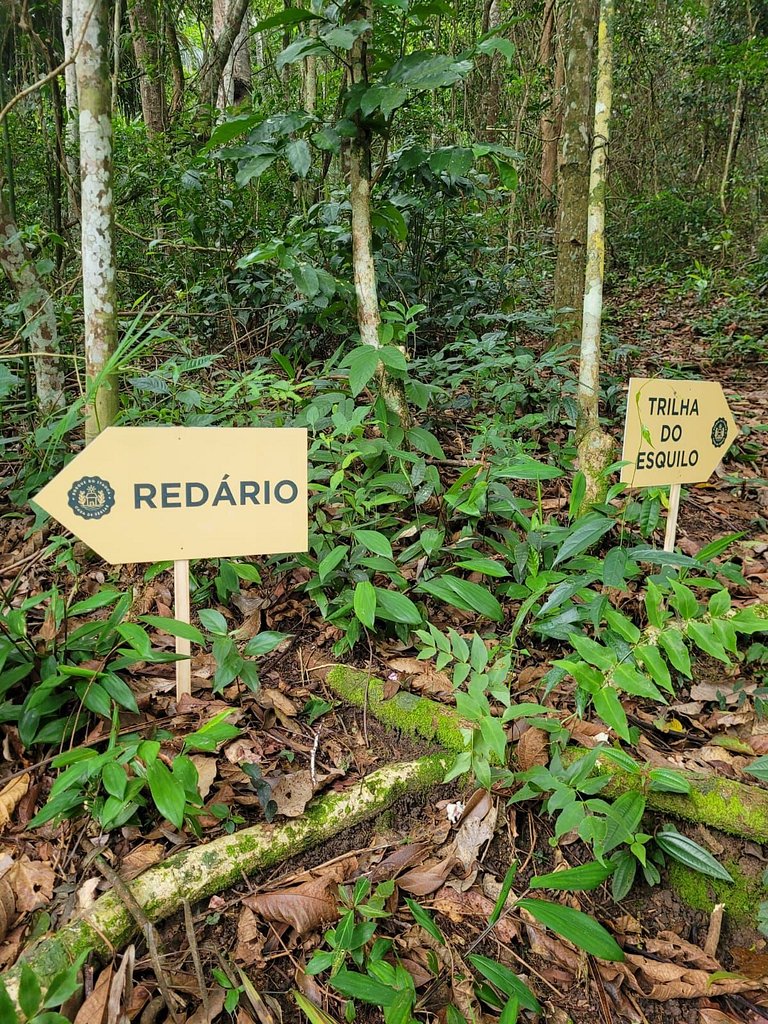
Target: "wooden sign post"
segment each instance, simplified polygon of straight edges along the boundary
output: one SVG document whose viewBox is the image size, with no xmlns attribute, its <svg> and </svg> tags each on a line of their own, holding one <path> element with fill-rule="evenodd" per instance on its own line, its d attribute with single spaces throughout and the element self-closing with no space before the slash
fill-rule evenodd
<svg viewBox="0 0 768 1024">
<path fill-rule="evenodd" d="M 307 551 L 308 543 L 307 504 L 307 431 L 301 428 L 238 428 L 112 427 L 103 432 L 36 495 L 34 500 L 109 563 L 174 561 L 175 617 L 180 621 L 190 623 L 189 559 Z M 177 696 L 191 692 L 190 641 L 177 637 L 176 650 L 184 658 L 176 663 Z"/>
<path fill-rule="evenodd" d="M 664 551 L 674 551 L 680 500 L 681 484 L 705 482 L 720 462 L 739 433 L 719 383 L 693 380 L 668 380 L 652 378 L 630 378 L 622 458 L 621 480 L 631 487 L 642 487 L 670 485 L 669 506 L 664 545 Z"/>
</svg>

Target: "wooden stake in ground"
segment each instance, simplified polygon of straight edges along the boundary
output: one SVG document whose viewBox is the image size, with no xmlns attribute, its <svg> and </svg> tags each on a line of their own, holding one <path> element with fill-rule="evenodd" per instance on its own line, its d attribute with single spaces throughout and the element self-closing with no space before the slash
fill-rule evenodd
<svg viewBox="0 0 768 1024">
<path fill-rule="evenodd" d="M 681 492 L 681 484 L 672 484 L 670 488 L 669 503 L 664 544 L 664 551 L 669 552 L 674 551 Z"/>
<path fill-rule="evenodd" d="M 174 597 L 175 609 L 174 613 L 176 620 L 190 624 L 190 618 L 189 560 L 175 560 L 174 565 Z M 191 643 L 188 638 L 176 637 L 176 654 L 184 657 L 176 663 L 176 694 L 177 702 L 184 694 L 191 695 L 191 663 L 190 659 Z"/>
</svg>

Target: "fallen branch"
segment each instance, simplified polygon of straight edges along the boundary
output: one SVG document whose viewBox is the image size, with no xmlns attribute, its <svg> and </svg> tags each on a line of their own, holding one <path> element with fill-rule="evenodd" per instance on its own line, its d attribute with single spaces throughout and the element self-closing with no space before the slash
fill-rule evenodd
<svg viewBox="0 0 768 1024">
<path fill-rule="evenodd" d="M 332 792 L 314 801 L 301 818 L 277 825 L 259 824 L 178 853 L 127 883 L 127 889 L 150 923 L 160 921 L 180 909 L 185 901 L 194 902 L 223 890 L 246 875 L 281 862 L 390 807 L 402 795 L 427 788 L 443 780 L 448 760 L 442 756 L 428 756 L 415 761 L 386 766 L 340 792 Z M 22 962 L 32 968 L 45 987 L 56 974 L 70 966 L 84 950 L 104 960 L 126 945 L 138 932 L 137 922 L 114 888 L 99 898 L 91 908 L 51 935 L 40 940 L 24 952 L 15 966 L 0 976 L 16 1006 Z"/>
<path fill-rule="evenodd" d="M 691 794 L 686 795 L 648 791 L 646 774 L 634 775 L 620 770 L 615 764 L 605 759 L 596 763 L 596 772 L 611 775 L 611 781 L 601 794 L 614 798 L 633 789 L 645 793 L 647 810 L 670 814 L 685 820 L 701 823 L 739 837 L 768 843 L 768 790 L 716 776 L 680 771 L 691 785 Z M 381 722 L 407 733 L 435 741 L 448 750 L 458 752 L 465 748 L 460 728 L 468 726 L 453 709 L 430 699 L 401 690 L 390 700 L 384 700 L 383 683 L 369 674 L 338 665 L 328 673 L 326 682 L 334 692 L 354 706 L 364 707 Z M 574 746 L 564 752 L 564 760 L 572 762 L 588 752 Z"/>
</svg>

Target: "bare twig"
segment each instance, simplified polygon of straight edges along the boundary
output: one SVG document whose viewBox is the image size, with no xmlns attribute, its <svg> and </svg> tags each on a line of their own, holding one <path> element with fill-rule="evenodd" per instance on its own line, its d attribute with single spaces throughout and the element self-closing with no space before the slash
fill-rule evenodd
<svg viewBox="0 0 768 1024">
<path fill-rule="evenodd" d="M 207 986 L 205 980 L 196 937 L 194 923 L 190 905 L 188 900 L 184 900 L 183 905 L 185 928 L 186 934 L 199 988 L 206 1019 L 208 1022 L 211 1018 Z"/>
</svg>

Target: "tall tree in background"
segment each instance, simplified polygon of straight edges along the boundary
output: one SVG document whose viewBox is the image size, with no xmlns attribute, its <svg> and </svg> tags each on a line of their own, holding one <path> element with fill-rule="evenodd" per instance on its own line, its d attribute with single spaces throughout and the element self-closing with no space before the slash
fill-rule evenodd
<svg viewBox="0 0 768 1024">
<path fill-rule="evenodd" d="M 540 179 L 543 216 L 551 223 L 554 219 L 555 201 L 557 193 L 557 168 L 558 146 L 562 123 L 562 94 L 564 82 L 564 67 L 562 41 L 558 33 L 560 14 L 556 0 L 547 0 L 544 10 L 539 48 L 539 62 L 547 81 L 551 80 L 546 103 L 542 111 L 540 121 L 541 145 L 541 166 Z"/>
<path fill-rule="evenodd" d="M 64 137 L 66 150 L 66 169 L 68 206 L 70 214 L 76 216 L 79 210 L 79 173 L 78 150 L 78 111 L 76 70 L 72 59 L 74 54 L 73 29 L 73 0 L 62 0 L 62 32 L 65 62 L 65 94 L 66 120 Z"/>
<path fill-rule="evenodd" d="M 118 406 L 117 378 L 108 368 L 117 346 L 116 282 L 113 244 L 112 139 L 110 75 L 108 41 L 108 0 L 73 0 L 74 39 L 81 41 L 76 57 L 79 117 L 81 189 L 82 269 L 86 379 L 88 390 L 85 430 L 86 442 L 90 441 L 115 419 Z"/>
<path fill-rule="evenodd" d="M 128 0 L 128 12 L 134 52 L 139 72 L 139 84 L 143 117 L 148 136 L 161 135 L 167 126 L 163 41 L 161 36 L 160 15 L 158 0 Z"/>
<path fill-rule="evenodd" d="M 218 22 L 220 29 L 218 33 L 214 32 L 214 42 L 206 62 L 200 72 L 198 84 L 198 92 L 200 104 L 216 109 L 219 98 L 219 86 L 223 73 L 241 29 L 249 4 L 249 0 L 216 0 L 222 7 L 221 17 Z"/>
<path fill-rule="evenodd" d="M 2 171 L 0 171 L 0 266 L 7 276 L 23 310 L 25 336 L 32 356 L 38 409 L 44 416 L 65 406 L 65 377 L 62 360 L 58 359 L 59 341 L 56 317 L 53 302 L 36 266 L 34 255 L 22 240 L 7 198 Z"/>
<path fill-rule="evenodd" d="M 604 471 L 613 459 L 613 439 L 600 428 L 599 417 L 601 329 L 605 256 L 605 207 L 607 172 L 607 160 L 612 102 L 612 60 L 614 0 L 601 0 L 600 6 L 594 124 L 589 186 L 587 234 L 587 255 L 583 301 L 583 320 L 579 372 L 577 439 L 580 467 L 586 480 L 585 504 L 590 504 L 604 499 L 607 483 Z"/>
<path fill-rule="evenodd" d="M 217 95 L 217 108 L 222 111 L 245 98 L 250 92 L 252 76 L 249 46 L 249 19 L 247 9 L 241 21 L 240 27 L 223 68 Z M 226 26 L 228 12 L 235 0 L 214 0 L 213 9 L 213 32 L 214 40 L 218 40 Z"/>
<path fill-rule="evenodd" d="M 583 298 L 590 153 L 590 125 L 593 57 L 596 15 L 596 0 L 572 0 L 567 38 L 562 128 L 559 152 L 559 207 L 557 237 L 557 255 L 554 279 L 554 305 L 558 325 L 556 343 L 576 345 L 581 334 L 581 307 Z"/>
</svg>

